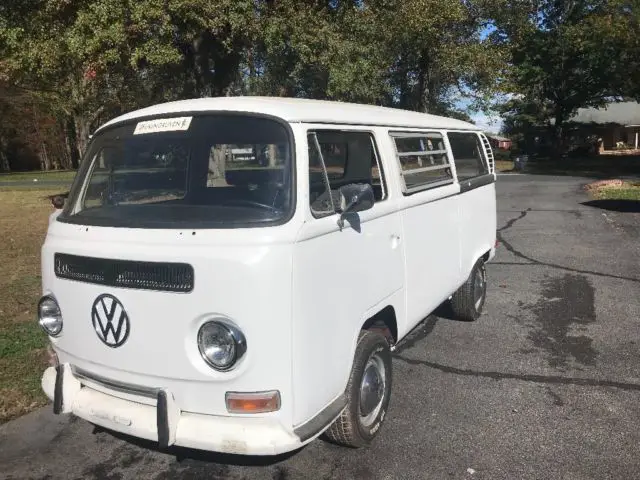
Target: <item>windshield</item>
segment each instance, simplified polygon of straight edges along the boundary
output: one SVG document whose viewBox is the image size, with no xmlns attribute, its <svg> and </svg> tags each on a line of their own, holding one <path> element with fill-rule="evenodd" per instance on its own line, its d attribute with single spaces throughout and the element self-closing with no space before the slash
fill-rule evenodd
<svg viewBox="0 0 640 480">
<path fill-rule="evenodd" d="M 189 117 L 174 117 L 137 121 L 106 130 L 93 139 L 74 184 L 60 220 L 88 225 L 158 228 L 217 228 L 266 225 L 286 221 L 293 209 L 293 200 L 291 140 L 287 129 L 282 123 L 268 118 L 231 114 L 208 114 Z"/>
</svg>

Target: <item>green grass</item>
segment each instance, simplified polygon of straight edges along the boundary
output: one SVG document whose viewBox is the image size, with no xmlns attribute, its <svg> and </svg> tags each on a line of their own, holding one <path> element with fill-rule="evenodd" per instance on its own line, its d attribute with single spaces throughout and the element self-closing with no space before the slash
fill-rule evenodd
<svg viewBox="0 0 640 480">
<path fill-rule="evenodd" d="M 51 190 L 15 189 L 11 188 L 0 189 L 0 230 L 4 233 L 0 247 L 0 341 L 0 423 L 26 413 L 46 403 L 46 398 L 40 389 L 40 378 L 47 364 L 46 353 L 47 338 L 36 323 L 36 304 L 41 290 L 40 265 L 40 249 L 47 229 L 47 217 L 53 210 L 45 195 L 58 192 Z"/>
<path fill-rule="evenodd" d="M 64 182 L 68 181 L 69 183 L 75 178 L 76 171 L 71 170 L 69 171 L 53 171 L 45 172 L 41 171 L 21 172 L 6 173 L 0 174 L 0 182 L 23 182 L 28 181 L 33 182 L 34 180 L 41 181 L 45 180 L 48 181 L 59 181 Z"/>
<path fill-rule="evenodd" d="M 632 183 L 626 182 L 620 187 L 603 187 L 596 189 L 593 196 L 599 200 L 625 200 L 640 201 L 640 183 Z"/>
</svg>

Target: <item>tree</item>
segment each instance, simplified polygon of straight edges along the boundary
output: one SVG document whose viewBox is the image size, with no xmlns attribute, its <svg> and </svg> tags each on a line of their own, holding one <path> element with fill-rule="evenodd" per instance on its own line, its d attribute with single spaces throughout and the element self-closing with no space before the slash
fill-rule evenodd
<svg viewBox="0 0 640 480">
<path fill-rule="evenodd" d="M 76 154 L 80 155 L 85 149 L 92 129 L 99 119 L 165 99 L 221 93 L 231 82 L 237 71 L 238 43 L 246 26 L 251 24 L 252 1 L 161 0 L 85 0 L 74 2 L 62 2 L 58 0 L 31 1 L 27 8 L 22 4 L 6 8 L 7 14 L 0 31 L 6 61 L 1 67 L 12 83 L 25 90 L 47 96 L 54 110 L 69 119 L 69 136 L 73 132 Z"/>
<path fill-rule="evenodd" d="M 455 103 L 462 97 L 473 94 L 477 100 L 490 95 L 500 75 L 503 62 L 501 48 L 487 39 L 482 39 L 481 32 L 488 22 L 486 6 L 480 2 L 444 2 L 440 0 L 404 0 L 390 1 L 385 0 L 375 2 L 380 30 L 388 33 L 382 45 L 387 45 L 390 62 L 390 80 L 394 102 L 400 107 L 438 114 L 449 114 L 455 107 Z"/>
<path fill-rule="evenodd" d="M 637 95 L 638 57 L 628 55 L 633 51 L 638 52 L 638 14 L 640 3 L 636 0 L 627 1 L 575 0 L 562 2 L 551 0 L 528 3 L 508 0 L 498 6 L 503 13 L 496 15 L 497 29 L 493 36 L 494 40 L 508 44 L 511 55 L 510 75 L 504 88 L 510 93 L 519 94 L 525 100 L 505 105 L 505 110 L 512 110 L 516 116 L 527 115 L 533 105 L 538 111 L 534 116 L 539 125 L 546 124 L 550 130 L 556 153 L 562 151 L 565 134 L 565 124 L 580 107 L 598 107 L 629 94 Z"/>
<path fill-rule="evenodd" d="M 380 104 L 463 117 L 458 101 L 465 96 L 481 100 L 490 94 L 501 72 L 503 46 L 481 36 L 481 31 L 488 22 L 488 5 L 501 0 L 470 0 L 454 3 L 437 0 L 200 0 L 23 0 L 0 3 L 0 79 L 12 93 L 4 97 L 5 105 L 18 110 L 32 123 L 13 130 L 11 134 L 32 146 L 44 168 L 77 163 L 94 128 L 104 120 L 133 109 L 168 100 L 236 94 L 278 95 Z M 6 135 L 0 138 L 3 165 L 8 162 Z M 17 98 L 29 98 L 31 103 L 18 102 Z"/>
</svg>

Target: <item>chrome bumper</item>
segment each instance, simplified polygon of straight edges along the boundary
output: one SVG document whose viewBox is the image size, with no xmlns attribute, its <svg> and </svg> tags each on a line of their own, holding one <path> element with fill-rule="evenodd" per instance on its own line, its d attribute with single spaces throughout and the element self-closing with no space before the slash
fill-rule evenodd
<svg viewBox="0 0 640 480">
<path fill-rule="evenodd" d="M 66 364 L 61 364 L 56 367 L 49 367 L 42 376 L 42 389 L 52 401 L 55 414 L 71 413 L 97 425 L 133 436 L 158 442 L 159 447 L 164 448 L 174 445 L 226 453 L 256 455 L 274 455 L 297 449 L 305 443 L 294 433 L 289 431 L 273 417 L 245 417 L 206 415 L 181 411 L 170 391 L 162 388 L 147 388 L 115 382 L 89 373 Z"/>
</svg>

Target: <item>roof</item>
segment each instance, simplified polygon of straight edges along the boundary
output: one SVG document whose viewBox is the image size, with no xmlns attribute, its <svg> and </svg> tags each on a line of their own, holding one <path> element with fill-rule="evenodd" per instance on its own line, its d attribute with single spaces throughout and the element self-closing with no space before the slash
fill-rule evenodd
<svg viewBox="0 0 640 480">
<path fill-rule="evenodd" d="M 617 124 L 627 126 L 640 125 L 640 103 L 634 102 L 620 102 L 618 103 L 611 103 L 602 108 L 586 108 L 578 109 L 577 113 L 570 120 L 571 122 L 580 123 L 611 124 Z"/>
<path fill-rule="evenodd" d="M 214 97 L 175 101 L 159 104 L 127 113 L 111 120 L 100 127 L 98 131 L 110 125 L 123 121 L 150 116 L 191 112 L 218 111 L 228 111 L 254 113 L 275 116 L 291 123 L 331 123 L 365 125 L 381 125 L 393 127 L 409 127 L 470 130 L 481 130 L 476 125 L 456 119 L 394 108 L 342 102 L 278 97 L 236 96 L 238 97 Z"/>
<path fill-rule="evenodd" d="M 491 133 L 486 133 L 485 131 L 485 135 L 489 138 L 499 141 L 507 142 L 511 141 L 510 139 L 502 136 Z"/>
</svg>

